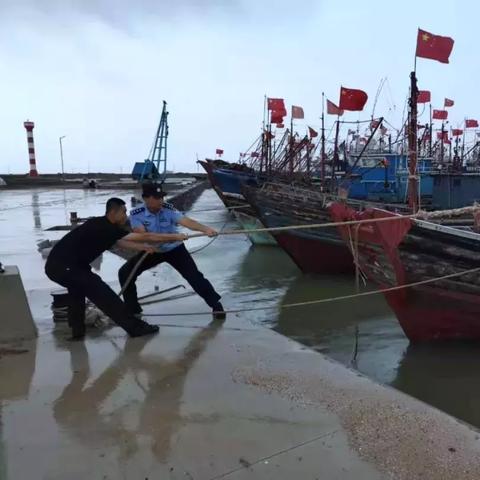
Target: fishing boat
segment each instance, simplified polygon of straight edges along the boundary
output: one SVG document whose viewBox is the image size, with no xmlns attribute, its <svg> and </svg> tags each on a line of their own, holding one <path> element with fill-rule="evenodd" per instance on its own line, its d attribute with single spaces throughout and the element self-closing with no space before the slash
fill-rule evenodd
<svg viewBox="0 0 480 480">
<path fill-rule="evenodd" d="M 273 228 L 322 223 L 330 221 L 329 211 L 325 208 L 327 197 L 321 193 L 313 194 L 309 190 L 296 188 L 288 185 L 270 183 L 258 188 L 244 187 L 245 196 L 263 224 L 269 228 Z M 353 271 L 353 260 L 350 252 L 335 228 L 325 229 L 302 229 L 271 232 L 275 239 L 280 246 L 292 259 L 303 273 L 349 273 Z"/>
<path fill-rule="evenodd" d="M 329 208 L 333 220 L 337 222 L 388 219 L 390 220 L 337 227 L 350 250 L 361 272 L 383 289 L 418 283 L 412 287 L 385 292 L 385 297 L 396 316 L 407 337 L 413 342 L 459 339 L 480 339 L 480 271 L 432 282 L 434 279 L 461 273 L 480 266 L 480 234 L 470 230 L 451 227 L 374 208 L 360 212 L 341 202 L 334 202 Z"/>
<path fill-rule="evenodd" d="M 225 184 L 219 183 L 215 165 L 218 165 L 217 161 L 207 161 L 197 161 L 204 168 L 206 172 L 212 187 L 224 205 L 232 214 L 242 229 L 248 230 L 252 230 L 264 227 L 257 217 L 253 209 L 249 204 L 242 193 L 236 193 L 237 186 L 233 181 L 232 184 L 236 186 L 224 192 L 221 185 L 225 188 Z M 253 245 L 270 246 L 276 246 L 277 242 L 271 234 L 267 232 L 253 232 L 246 235 Z M 242 182 L 239 177 L 236 177 L 239 186 L 244 184 L 247 185 L 257 185 L 257 182 Z M 222 162 L 224 165 L 226 162 Z"/>
<path fill-rule="evenodd" d="M 301 187 L 279 183 L 266 183 L 261 188 L 243 187 L 244 194 L 261 221 L 266 227 L 275 229 L 306 225 L 323 224 L 331 221 L 331 217 L 326 205 L 339 199 L 338 197 L 328 194 L 321 193 L 318 189 Z M 353 258 L 350 250 L 335 227 L 326 228 L 300 228 L 280 230 L 271 232 L 277 242 L 293 260 L 303 273 L 353 273 Z M 356 200 L 349 200 L 348 204 L 352 205 L 357 204 Z"/>
<path fill-rule="evenodd" d="M 367 209 L 361 212 L 342 202 L 334 202 L 328 207 L 335 222 L 341 222 L 337 229 L 349 247 L 360 272 L 384 290 L 384 294 L 406 335 L 413 342 L 420 342 L 452 340 L 480 340 L 480 334 L 480 235 L 477 226 L 460 228 L 437 224 L 431 220 L 454 215 L 463 215 L 468 212 L 478 221 L 480 212 L 477 206 L 449 211 L 441 211 L 424 214 L 418 212 L 417 139 L 417 104 L 418 92 L 416 75 L 413 71 L 410 75 L 410 90 L 408 132 L 409 162 L 409 203 L 411 215 L 402 215 L 377 208 Z M 448 57 L 439 57 L 444 63 L 448 62 Z M 344 223 L 349 221 L 360 222 L 353 225 Z M 424 41 L 419 32 L 418 42 Z M 454 40 L 446 39 L 451 42 L 450 51 Z M 444 50 L 439 53 L 445 55 Z"/>
<path fill-rule="evenodd" d="M 234 207 L 236 209 L 240 207 L 245 207 L 243 208 L 248 209 L 248 204 L 243 196 L 239 190 L 239 192 L 226 190 L 225 192 L 219 183 L 215 174 L 216 168 L 215 166 L 217 161 L 213 161 L 208 159 L 204 161 L 197 161 L 203 167 L 207 174 L 207 176 L 212 187 L 217 194 L 224 205 L 228 208 Z M 222 161 L 222 165 L 223 164 L 227 163 Z"/>
</svg>

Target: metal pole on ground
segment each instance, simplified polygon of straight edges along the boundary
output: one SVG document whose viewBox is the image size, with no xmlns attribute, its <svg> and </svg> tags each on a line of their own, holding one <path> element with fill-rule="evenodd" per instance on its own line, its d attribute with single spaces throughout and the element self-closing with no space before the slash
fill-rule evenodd
<svg viewBox="0 0 480 480">
<path fill-rule="evenodd" d="M 59 138 L 60 149 L 61 165 L 62 177 L 62 181 L 65 182 L 64 169 L 63 149 L 62 140 L 66 137 L 65 135 L 60 137 Z"/>
</svg>

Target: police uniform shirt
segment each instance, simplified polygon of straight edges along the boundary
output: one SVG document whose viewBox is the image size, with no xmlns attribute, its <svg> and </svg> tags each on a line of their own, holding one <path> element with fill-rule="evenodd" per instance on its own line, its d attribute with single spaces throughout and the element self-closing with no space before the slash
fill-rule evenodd
<svg viewBox="0 0 480 480">
<path fill-rule="evenodd" d="M 127 235 L 129 232 L 110 222 L 104 215 L 103 217 L 95 217 L 90 219 L 67 234 L 54 246 L 48 257 L 48 261 L 59 262 L 66 265 L 87 266 L 105 251 L 109 249 L 120 239 Z"/>
<path fill-rule="evenodd" d="M 172 204 L 164 203 L 161 210 L 157 213 L 152 213 L 144 206 L 135 209 L 130 212 L 130 223 L 132 228 L 144 227 L 147 232 L 154 233 L 178 233 L 177 225 L 179 221 L 184 215 L 173 207 Z M 179 246 L 183 242 L 175 241 L 174 242 L 162 243 L 158 245 L 159 251 L 162 252 L 167 252 Z"/>
</svg>

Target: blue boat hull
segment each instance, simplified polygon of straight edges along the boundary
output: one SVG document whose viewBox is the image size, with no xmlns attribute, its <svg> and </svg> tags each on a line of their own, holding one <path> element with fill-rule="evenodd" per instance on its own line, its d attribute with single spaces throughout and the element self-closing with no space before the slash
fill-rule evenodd
<svg viewBox="0 0 480 480">
<path fill-rule="evenodd" d="M 241 186 L 244 184 L 251 186 L 258 186 L 258 182 L 255 174 L 246 172 L 232 171 L 225 169 L 218 169 L 214 168 L 212 172 L 217 186 L 225 193 L 238 194 L 242 194 Z"/>
</svg>

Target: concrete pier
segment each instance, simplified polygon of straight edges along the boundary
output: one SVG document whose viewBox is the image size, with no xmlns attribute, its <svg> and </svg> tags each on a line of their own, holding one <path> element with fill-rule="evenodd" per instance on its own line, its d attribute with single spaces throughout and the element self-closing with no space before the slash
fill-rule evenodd
<svg viewBox="0 0 480 480">
<path fill-rule="evenodd" d="M 16 266 L 4 266 L 5 272 L 0 274 L 0 341 L 28 339 L 36 337 L 37 332 L 28 303 L 27 298 L 19 270 Z"/>
<path fill-rule="evenodd" d="M 406 479 L 478 479 L 480 475 L 480 446 L 477 432 L 443 413 L 396 391 L 382 386 L 280 335 L 234 316 L 223 324 L 213 323 L 205 316 L 162 318 L 160 334 L 149 338 L 128 339 L 118 327 L 102 333 L 93 331 L 85 342 L 67 342 L 64 331 L 42 335 L 37 341 L 23 342 L 0 353 L 2 426 L 5 478 L 78 479 L 244 479 Z M 202 307 L 193 297 L 182 305 L 190 311 Z M 163 313 L 173 313 L 175 305 L 161 307 Z"/>
<path fill-rule="evenodd" d="M 248 310 L 251 306 L 274 306 L 271 310 L 230 314 L 224 324 L 212 324 L 205 303 L 196 295 L 146 306 L 144 313 L 166 315 L 147 317 L 149 322 L 161 324 L 158 336 L 129 340 L 121 329 L 89 330 L 85 342 L 68 342 L 68 327 L 52 323 L 50 291 L 59 288 L 44 277 L 44 260 L 36 249 L 36 242 L 45 238 L 41 227 L 55 224 L 73 210 L 92 216 L 102 212 L 105 199 L 119 192 L 69 192 L 65 203 L 57 192 L 39 193 L 9 192 L 1 211 L 9 226 L 0 236 L 0 256 L 6 263 L 19 264 L 39 337 L 28 340 L 0 343 L 0 479 L 184 480 L 245 479 L 369 480 L 385 479 L 418 480 L 480 479 L 480 434 L 476 429 L 396 390 L 381 385 L 265 327 L 273 322 L 301 323 L 300 309 L 281 309 L 282 304 L 332 295 L 339 279 L 315 280 L 310 285 L 311 297 L 299 296 L 309 285 L 279 249 L 253 250 L 245 238 L 219 237 L 206 249 L 209 240 L 200 238 L 187 242 L 188 249 L 202 249 L 194 257 L 200 269 L 222 294 L 225 307 Z M 141 295 L 185 282 L 167 265 L 142 275 L 138 282 Z M 205 223 L 224 225 L 227 219 L 211 191 L 205 191 L 192 216 Z M 350 311 L 368 308 L 363 304 L 338 304 L 334 310 L 308 310 L 314 321 L 334 329 Z M 104 254 L 99 273 L 114 289 L 118 289 L 117 272 L 123 261 L 110 253 Z M 449 366 L 454 356 L 436 354 L 420 365 L 427 370 L 432 363 Z M 447 385 L 456 397 L 462 372 L 454 369 Z M 388 335 L 380 345 L 390 345 L 393 337 Z M 404 370 L 401 377 L 411 379 L 411 370 Z M 379 307 L 369 299 L 368 306 L 373 311 Z M 178 316 L 179 312 L 198 312 L 191 316 Z M 476 375 L 466 379 L 474 387 Z M 362 336 L 361 346 L 373 337 Z M 379 361 L 392 361 L 386 353 Z M 359 360 L 370 353 L 362 349 Z M 475 357 L 469 353 L 474 372 Z M 60 237 L 64 232 L 48 233 Z"/>
</svg>

